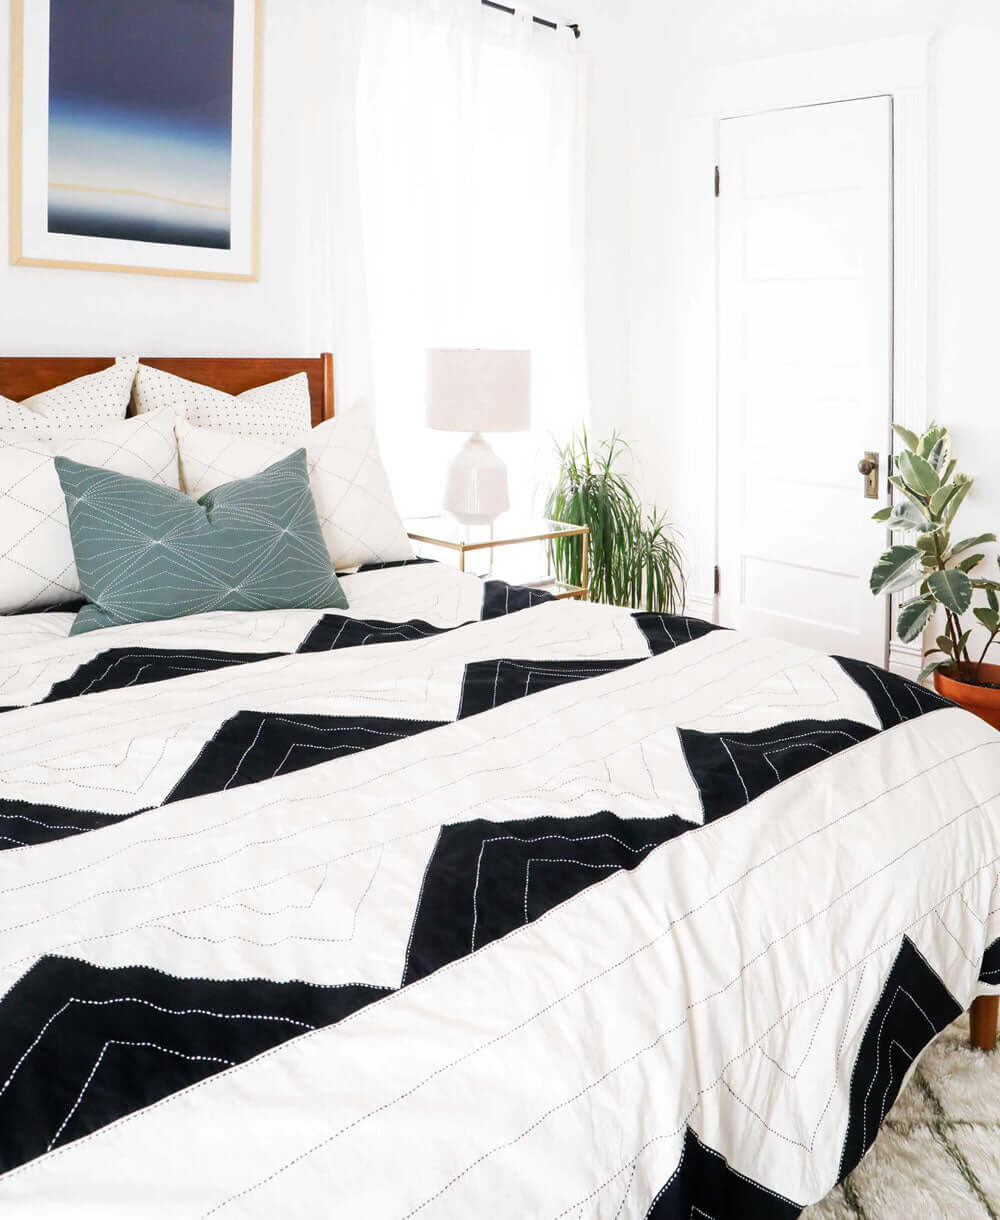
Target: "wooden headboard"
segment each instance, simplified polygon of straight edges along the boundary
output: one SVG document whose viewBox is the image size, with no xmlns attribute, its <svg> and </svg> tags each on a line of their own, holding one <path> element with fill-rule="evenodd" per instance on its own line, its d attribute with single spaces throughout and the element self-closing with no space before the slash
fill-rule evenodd
<svg viewBox="0 0 1000 1220">
<path fill-rule="evenodd" d="M 238 394 L 252 388 L 301 372 L 308 375 L 313 426 L 334 416 L 333 361 L 330 352 L 313 358 L 275 357 L 141 357 L 141 363 L 232 394 Z M 0 357 L 0 395 L 19 401 L 79 377 L 105 369 L 113 364 L 114 357 Z"/>
</svg>

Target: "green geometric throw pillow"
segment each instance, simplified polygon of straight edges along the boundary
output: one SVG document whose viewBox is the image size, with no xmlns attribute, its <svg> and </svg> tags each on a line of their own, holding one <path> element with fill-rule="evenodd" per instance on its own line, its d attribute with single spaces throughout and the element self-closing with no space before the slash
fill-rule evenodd
<svg viewBox="0 0 1000 1220">
<path fill-rule="evenodd" d="M 82 590 L 89 603 L 79 611 L 70 634 L 129 623 L 160 620 L 221 610 L 244 611 L 291 608 L 347 608 L 347 602 L 325 544 L 309 484 L 305 449 L 300 449 L 255 475 L 217 487 L 196 501 L 171 488 L 59 457 L 53 459 L 65 495 L 71 537 Z"/>
</svg>

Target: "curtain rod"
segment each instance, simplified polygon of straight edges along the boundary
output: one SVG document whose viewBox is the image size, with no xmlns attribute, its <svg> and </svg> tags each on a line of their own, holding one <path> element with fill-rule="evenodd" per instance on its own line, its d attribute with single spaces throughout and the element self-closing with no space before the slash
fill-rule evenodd
<svg viewBox="0 0 1000 1220">
<path fill-rule="evenodd" d="M 557 31 L 562 25 L 573 32 L 575 38 L 580 39 L 582 32 L 578 23 L 561 23 L 545 18 L 533 15 L 530 19 L 536 24 Z M 499 2 L 499 0 L 481 0 L 481 6 L 504 12 L 512 16 L 516 15 L 517 10 L 507 4 Z"/>
</svg>

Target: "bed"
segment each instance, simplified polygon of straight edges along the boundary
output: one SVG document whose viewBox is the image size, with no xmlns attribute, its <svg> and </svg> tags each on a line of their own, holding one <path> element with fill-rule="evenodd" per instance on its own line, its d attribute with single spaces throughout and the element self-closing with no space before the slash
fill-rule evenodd
<svg viewBox="0 0 1000 1220">
<path fill-rule="evenodd" d="M 876 667 L 722 629 L 692 618 L 565 601 L 419 560 L 342 573 L 349 609 L 215 613 L 70 636 L 71 611 L 0 617 L 0 1210 L 5 1217 L 411 1217 L 790 1218 L 825 1195 L 861 1159 L 924 1047 L 974 1000 L 975 1038 L 988 1044 L 1000 980 L 1000 734 L 935 694 Z M 160 366 L 233 393 L 301 369 L 309 374 L 315 423 L 333 416 L 332 363 L 309 361 L 162 361 Z M 104 364 L 0 360 L 0 394 L 19 397 Z"/>
</svg>

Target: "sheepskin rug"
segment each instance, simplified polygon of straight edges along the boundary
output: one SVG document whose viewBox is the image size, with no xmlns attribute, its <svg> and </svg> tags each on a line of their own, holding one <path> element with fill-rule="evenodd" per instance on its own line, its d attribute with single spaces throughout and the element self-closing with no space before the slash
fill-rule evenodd
<svg viewBox="0 0 1000 1220">
<path fill-rule="evenodd" d="M 942 1033 L 924 1055 L 890 1113 L 876 1141 L 858 1168 L 827 1199 L 803 1212 L 803 1220 L 1000 1220 L 1000 1050 L 989 1055 L 973 1050 L 968 1043 L 968 1015 L 963 1016 Z"/>
</svg>

